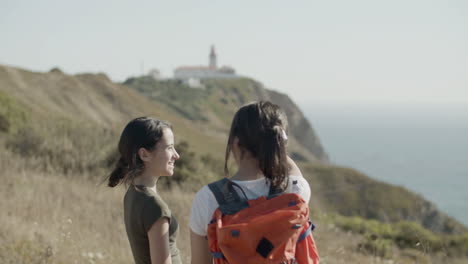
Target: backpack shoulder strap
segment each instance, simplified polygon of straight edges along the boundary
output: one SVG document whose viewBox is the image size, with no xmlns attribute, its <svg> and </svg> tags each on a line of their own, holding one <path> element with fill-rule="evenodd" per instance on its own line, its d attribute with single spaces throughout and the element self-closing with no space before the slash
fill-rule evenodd
<svg viewBox="0 0 468 264">
<path fill-rule="evenodd" d="M 270 185 L 268 197 L 269 199 L 277 196 L 284 193 L 285 191 L 286 190 L 282 191 L 281 189 L 273 187 L 270 181 Z M 288 184 L 297 185 L 298 183 L 298 181 L 297 180 L 294 180 Z M 289 179 L 288 180 L 289 182 Z"/>
<path fill-rule="evenodd" d="M 223 205 L 238 202 L 242 201 L 241 200 L 240 196 L 234 190 L 232 186 L 231 187 L 232 183 L 228 178 L 224 178 L 222 179 L 212 183 L 208 184 L 209 189 L 211 190 L 215 197 L 219 205 Z"/>
<path fill-rule="evenodd" d="M 242 188 L 238 185 L 227 178 L 222 179 L 212 183 L 208 184 L 209 189 L 211 190 L 215 197 L 218 203 L 220 210 L 225 214 L 233 214 L 246 207 L 248 207 L 247 198 Z M 234 186 L 240 189 L 244 196 L 244 199 L 240 197 L 238 193 L 234 190 Z"/>
<path fill-rule="evenodd" d="M 273 187 L 273 186 L 270 181 L 270 185 L 268 197 L 274 197 L 282 193 L 284 192 L 280 189 Z"/>
</svg>

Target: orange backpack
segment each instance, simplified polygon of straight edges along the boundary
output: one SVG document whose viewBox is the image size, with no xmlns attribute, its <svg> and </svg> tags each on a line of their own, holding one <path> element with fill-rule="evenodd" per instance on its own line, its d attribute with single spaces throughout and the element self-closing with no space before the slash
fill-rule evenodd
<svg viewBox="0 0 468 264">
<path fill-rule="evenodd" d="M 207 233 L 209 248 L 215 264 L 259 264 L 263 263 L 274 264 L 319 264 L 318 252 L 311 232 L 315 227 L 309 220 L 309 209 L 307 203 L 296 193 L 282 193 L 271 187 L 268 197 L 263 196 L 253 200 L 249 200 L 240 186 L 229 179 L 226 178 L 208 185 L 219 205 L 218 209 L 214 212 L 212 220 L 209 224 Z M 243 195 L 242 199 L 233 187 L 239 188 Z M 293 184 L 297 184 L 296 180 Z"/>
</svg>

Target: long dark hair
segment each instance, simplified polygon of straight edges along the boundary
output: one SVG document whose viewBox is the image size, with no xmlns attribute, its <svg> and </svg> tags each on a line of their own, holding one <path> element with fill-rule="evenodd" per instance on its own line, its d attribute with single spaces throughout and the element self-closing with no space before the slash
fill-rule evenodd
<svg viewBox="0 0 468 264">
<path fill-rule="evenodd" d="M 121 183 L 130 184 L 135 177 L 141 174 L 144 168 L 144 164 L 138 155 L 138 151 L 140 148 L 144 148 L 150 151 L 154 150 L 158 141 L 162 138 L 164 129 L 167 128 L 172 129 L 171 125 L 167 122 L 161 121 L 151 117 L 140 117 L 132 120 L 128 123 L 122 132 L 118 145 L 118 151 L 120 156 L 114 169 L 108 176 L 108 187 L 114 187 Z"/>
<path fill-rule="evenodd" d="M 258 160 L 258 164 L 260 169 L 264 175 L 270 182 L 272 186 L 283 191 L 288 185 L 287 179 L 289 170 L 287 161 L 286 144 L 287 138 L 286 134 L 287 126 L 287 120 L 286 115 L 279 106 L 268 101 L 260 101 L 245 105 L 237 111 L 232 121 L 230 132 L 226 149 L 224 170 L 227 178 L 229 176 L 228 163 L 234 138 L 238 138 L 239 146 L 241 151 L 245 150 Z"/>
</svg>

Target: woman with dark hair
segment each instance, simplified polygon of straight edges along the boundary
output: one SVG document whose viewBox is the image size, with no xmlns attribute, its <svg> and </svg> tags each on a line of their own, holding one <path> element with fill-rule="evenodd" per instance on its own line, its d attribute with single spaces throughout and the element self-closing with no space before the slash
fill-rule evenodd
<svg viewBox="0 0 468 264">
<path fill-rule="evenodd" d="M 243 106 L 236 113 L 232 122 L 225 155 L 225 176 L 243 191 L 241 195 L 239 189 L 235 189 L 239 196 L 244 194 L 249 200 L 268 195 L 272 189 L 288 193 L 296 193 L 308 204 L 310 197 L 310 189 L 309 185 L 294 162 L 288 157 L 286 149 L 287 137 L 287 121 L 286 116 L 279 106 L 267 101 L 260 101 Z M 192 264 L 205 264 L 212 263 L 212 258 L 206 238 L 209 224 L 215 211 L 219 206 L 217 198 L 208 185 L 202 188 L 196 195 L 193 201 L 190 220 L 191 238 L 191 248 Z M 228 166 L 231 153 L 239 170 L 230 178 Z"/>
<path fill-rule="evenodd" d="M 116 166 L 109 176 L 108 181 L 108 187 L 114 187 L 121 183 L 125 184 L 128 188 L 124 198 L 124 218 L 126 230 L 135 262 L 137 264 L 181 264 L 179 252 L 176 245 L 176 238 L 179 224 L 167 205 L 159 195 L 156 186 L 159 176 L 172 176 L 174 171 L 174 165 L 179 156 L 174 147 L 174 136 L 170 124 L 150 117 L 141 117 L 128 122 L 121 135 L 118 146 L 120 157 Z"/>
</svg>

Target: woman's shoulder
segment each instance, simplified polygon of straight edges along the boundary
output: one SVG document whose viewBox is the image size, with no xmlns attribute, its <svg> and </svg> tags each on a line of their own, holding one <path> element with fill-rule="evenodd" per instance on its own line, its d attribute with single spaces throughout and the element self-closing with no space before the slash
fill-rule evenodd
<svg viewBox="0 0 468 264">
<path fill-rule="evenodd" d="M 198 201 L 198 202 L 215 199 L 214 195 L 213 194 L 208 185 L 209 184 L 205 185 L 197 191 L 196 195 L 195 193 L 194 201 Z"/>
<path fill-rule="evenodd" d="M 287 192 L 300 194 L 299 195 L 307 202 L 309 202 L 311 193 L 310 186 L 307 180 L 302 176 L 294 175 L 290 175 L 289 177 L 289 181 L 287 189 Z"/>
<path fill-rule="evenodd" d="M 157 209 L 157 211 L 160 211 L 163 215 L 170 214 L 170 210 L 168 205 L 167 204 L 159 194 L 151 189 L 146 187 L 142 188 L 137 187 L 133 187 L 136 194 L 139 198 L 139 200 L 143 203 L 144 207 L 143 205 L 144 210 L 153 210 Z"/>
<path fill-rule="evenodd" d="M 309 184 L 307 180 L 301 175 L 289 175 L 289 183 L 292 184 L 297 184 L 302 186 L 306 186 L 309 187 Z"/>
<path fill-rule="evenodd" d="M 167 204 L 159 194 L 154 192 L 150 192 L 147 198 L 147 203 L 150 203 L 156 206 L 158 206 L 164 209 L 170 210 Z"/>
<path fill-rule="evenodd" d="M 210 211 L 210 212 L 218 207 L 218 203 L 213 192 L 212 191 L 209 186 L 209 184 L 205 185 L 200 189 L 198 191 L 195 195 L 192 202 L 192 207 L 204 210 Z"/>
<path fill-rule="evenodd" d="M 167 203 L 163 200 L 159 194 L 151 190 L 148 191 L 143 194 L 145 195 L 143 209 L 141 213 L 143 226 L 147 232 L 155 222 L 162 217 L 166 217 L 170 221 L 172 217 L 172 213 Z"/>
</svg>

